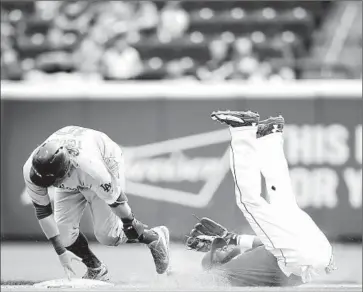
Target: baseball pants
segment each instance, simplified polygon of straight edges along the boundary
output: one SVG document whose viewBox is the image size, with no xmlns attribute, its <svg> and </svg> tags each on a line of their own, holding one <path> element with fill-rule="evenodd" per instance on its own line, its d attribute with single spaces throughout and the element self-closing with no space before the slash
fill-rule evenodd
<svg viewBox="0 0 363 292">
<path fill-rule="evenodd" d="M 79 192 L 74 192 L 61 189 L 56 189 L 54 197 L 54 207 L 55 219 L 59 229 L 62 242 L 67 247 L 73 244 L 79 235 L 79 225 L 85 209 L 89 204 L 95 237 L 101 244 L 109 246 L 116 246 L 126 242 L 127 238 L 124 234 L 122 221 L 114 214 L 108 204 L 94 192 L 90 190 L 83 190 Z M 105 149 L 103 155 L 104 162 L 108 169 L 112 177 L 113 183 L 120 185 L 125 190 L 125 177 L 124 173 L 125 169 L 122 151 L 118 145 L 108 138 L 107 147 L 102 147 Z"/>
<path fill-rule="evenodd" d="M 264 244 L 264 249 L 256 249 L 239 257 L 237 262 L 231 260 L 231 268 L 246 261 L 245 266 L 258 270 L 261 275 L 279 273 L 278 268 L 288 277 L 292 275 L 301 276 L 303 282 L 311 281 L 311 275 L 324 272 L 332 257 L 332 248 L 325 236 L 307 214 L 298 207 L 292 188 L 287 162 L 283 150 L 283 138 L 282 133 L 274 133 L 258 139 L 256 137 L 257 127 L 251 127 L 231 128 L 231 169 L 235 182 L 235 191 L 237 204 L 255 233 Z M 261 197 L 261 173 L 265 178 L 268 195 L 268 201 Z M 266 265 L 255 266 L 253 256 L 264 261 Z M 274 256 L 276 264 L 273 258 L 268 256 L 265 252 L 266 250 Z"/>
</svg>

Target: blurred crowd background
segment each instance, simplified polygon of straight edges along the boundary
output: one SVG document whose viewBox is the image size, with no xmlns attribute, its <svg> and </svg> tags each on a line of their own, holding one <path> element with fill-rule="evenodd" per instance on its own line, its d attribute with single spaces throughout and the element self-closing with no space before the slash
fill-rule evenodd
<svg viewBox="0 0 363 292">
<path fill-rule="evenodd" d="M 176 79 L 215 80 L 261 80 L 328 79 L 362 79 L 362 1 L 202 1 L 193 1 L 1 1 L 1 80 L 69 79 L 74 80 L 86 79 L 101 80 L 145 80 Z"/>
</svg>

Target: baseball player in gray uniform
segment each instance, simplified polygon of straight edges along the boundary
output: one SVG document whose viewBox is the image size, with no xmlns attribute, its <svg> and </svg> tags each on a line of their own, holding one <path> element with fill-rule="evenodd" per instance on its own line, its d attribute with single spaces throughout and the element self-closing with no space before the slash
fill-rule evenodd
<svg viewBox="0 0 363 292">
<path fill-rule="evenodd" d="M 72 260 L 80 260 L 87 266 L 87 271 L 83 278 L 108 281 L 109 276 L 107 267 L 102 262 L 90 249 L 86 238 L 79 229 L 80 220 L 87 205 L 90 207 L 94 229 L 95 236 L 100 243 L 109 246 L 116 246 L 128 242 L 138 242 L 146 244 L 150 250 L 156 266 L 157 273 L 162 274 L 167 270 L 169 262 L 169 230 L 163 226 L 147 229 L 145 225 L 136 219 L 128 203 L 126 194 L 124 174 L 125 170 L 122 149 L 104 133 L 90 129 L 74 126 L 68 126 L 57 131 L 49 137 L 38 147 L 33 151 L 23 168 L 23 173 L 27 192 L 32 200 L 39 223 L 45 235 L 51 242 L 68 277 L 73 270 L 71 264 Z M 48 191 L 51 186 L 57 190 L 54 196 L 54 215 Z"/>
</svg>

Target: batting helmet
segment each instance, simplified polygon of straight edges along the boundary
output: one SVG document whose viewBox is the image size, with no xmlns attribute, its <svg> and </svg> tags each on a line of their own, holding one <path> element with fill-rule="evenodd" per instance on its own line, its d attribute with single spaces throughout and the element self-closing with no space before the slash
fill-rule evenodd
<svg viewBox="0 0 363 292">
<path fill-rule="evenodd" d="M 219 265 L 223 265 L 227 263 L 241 253 L 241 251 L 239 247 L 233 246 L 228 246 L 227 242 L 222 238 L 220 237 L 216 237 L 213 241 L 211 246 L 211 250 L 203 257 L 202 261 L 202 265 L 205 270 L 208 270 L 213 268 L 214 266 Z M 227 248 L 224 251 L 223 248 Z"/>
<path fill-rule="evenodd" d="M 49 187 L 53 185 L 56 181 L 62 179 L 67 173 L 69 169 L 70 165 L 70 159 L 68 155 L 67 151 L 64 146 L 60 146 L 56 141 L 50 141 L 46 142 L 40 146 L 33 156 L 32 161 L 32 166 L 30 174 L 30 178 L 34 184 L 43 187 Z"/>
</svg>

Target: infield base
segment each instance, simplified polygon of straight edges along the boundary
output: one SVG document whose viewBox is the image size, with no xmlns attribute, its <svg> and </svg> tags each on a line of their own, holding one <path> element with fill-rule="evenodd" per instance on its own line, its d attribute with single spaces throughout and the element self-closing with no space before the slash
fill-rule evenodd
<svg viewBox="0 0 363 292">
<path fill-rule="evenodd" d="M 86 279 L 70 279 L 72 280 L 64 279 L 55 279 L 34 284 L 33 287 L 38 288 L 52 288 L 57 289 L 66 288 L 64 289 L 71 288 L 91 288 L 106 287 L 110 287 L 114 286 L 114 284 L 102 281 Z"/>
</svg>

